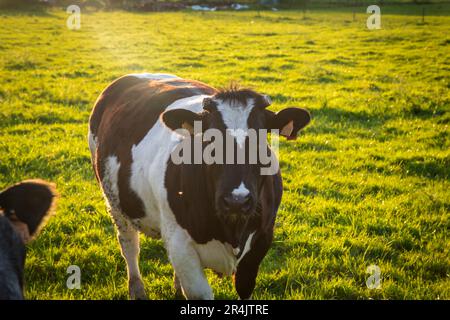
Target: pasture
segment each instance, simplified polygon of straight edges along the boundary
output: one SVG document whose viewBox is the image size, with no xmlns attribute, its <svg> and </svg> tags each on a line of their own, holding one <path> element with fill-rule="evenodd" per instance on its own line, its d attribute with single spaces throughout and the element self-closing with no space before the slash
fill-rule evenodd
<svg viewBox="0 0 450 320">
<path fill-rule="evenodd" d="M 61 10 L 42 12 L 0 11 L 0 189 L 26 178 L 40 178 L 55 182 L 60 195 L 57 212 L 28 251 L 25 294 L 28 299 L 128 299 L 125 263 L 121 256 L 115 232 L 93 173 L 86 138 L 88 117 L 96 98 L 107 84 L 122 74 L 142 72 L 168 72 L 221 87 L 233 80 L 272 96 L 274 111 L 289 106 L 305 107 L 313 114 L 313 120 L 296 141 L 280 140 L 280 160 L 284 183 L 284 196 L 277 218 L 274 244 L 262 264 L 253 297 L 259 299 L 450 299 L 450 129 L 449 77 L 450 73 L 450 5 L 428 6 L 424 23 L 421 17 L 421 9 L 413 6 L 382 7 L 382 30 L 367 30 L 365 8 L 360 8 L 354 20 L 350 9 L 300 11 L 194 12 L 158 13 L 102 12 L 81 13 L 81 30 L 73 31 L 66 27 L 67 14 Z M 142 237 L 140 265 L 148 296 L 152 299 L 175 299 L 172 272 L 162 242 Z M 237 299 L 231 280 L 207 272 L 217 299 Z M 66 287 L 67 269 L 72 264 L 81 268 L 81 289 L 70 290 Z M 369 265 L 377 265 L 381 271 L 381 289 L 369 289 L 366 285 Z"/>
</svg>

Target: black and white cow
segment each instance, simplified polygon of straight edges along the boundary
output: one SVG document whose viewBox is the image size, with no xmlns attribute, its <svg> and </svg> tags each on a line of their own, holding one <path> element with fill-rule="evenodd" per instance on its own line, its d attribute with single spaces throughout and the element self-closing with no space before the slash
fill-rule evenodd
<svg viewBox="0 0 450 320">
<path fill-rule="evenodd" d="M 192 129 L 195 121 L 200 121 L 204 130 L 215 128 L 226 135 L 230 130 L 277 129 L 288 139 L 294 139 L 298 131 L 309 123 L 310 115 L 306 110 L 298 108 L 288 108 L 276 113 L 267 110 L 271 99 L 252 90 L 234 87 L 226 90 L 217 90 L 203 83 L 166 74 L 133 74 L 119 78 L 107 87 L 99 97 L 91 114 L 88 139 L 96 176 L 101 185 L 110 213 L 117 226 L 119 242 L 127 264 L 130 298 L 146 298 L 138 265 L 139 245 L 138 231 L 155 238 L 162 238 L 174 271 L 175 287 L 189 299 L 213 299 L 213 294 L 203 270 L 209 268 L 222 275 L 234 275 L 235 287 L 240 298 L 247 299 L 251 297 L 260 263 L 266 254 L 272 241 L 275 217 L 282 197 L 282 181 L 278 166 L 272 175 L 260 175 L 260 163 L 212 164 L 175 164 L 171 156 L 174 149 L 186 139 L 196 139 L 197 135 L 184 135 L 173 132 L 180 128 Z M 245 148 L 245 140 L 235 138 L 234 147 Z M 271 152 L 266 139 L 259 147 Z M 214 141 L 202 141 L 202 149 Z"/>
<path fill-rule="evenodd" d="M 25 245 L 30 241 L 38 234 L 54 205 L 54 201 L 55 193 L 53 185 L 41 180 L 27 180 L 8 188 L 0 193 L 0 300 L 23 299 L 23 276 L 26 250 Z"/>
</svg>

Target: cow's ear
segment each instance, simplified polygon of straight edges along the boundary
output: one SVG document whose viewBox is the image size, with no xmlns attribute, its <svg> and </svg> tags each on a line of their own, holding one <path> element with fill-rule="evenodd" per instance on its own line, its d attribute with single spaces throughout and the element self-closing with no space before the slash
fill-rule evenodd
<svg viewBox="0 0 450 320">
<path fill-rule="evenodd" d="M 9 218 L 14 228 L 21 236 L 25 243 L 38 234 L 54 207 L 56 193 L 54 185 L 41 180 L 27 180 L 8 188 L 0 193 L 0 207 L 4 212 L 5 216 Z"/>
<path fill-rule="evenodd" d="M 305 127 L 309 123 L 311 119 L 311 115 L 306 109 L 298 108 L 286 108 L 276 113 L 266 110 L 266 123 L 267 129 L 278 129 L 280 134 L 290 140 L 296 139 L 298 131 Z"/>
<path fill-rule="evenodd" d="M 205 115 L 206 111 L 201 113 L 197 113 L 184 109 L 175 109 L 166 111 L 161 115 L 161 119 L 164 124 L 170 129 L 175 131 L 181 129 L 187 130 L 190 134 L 194 134 L 194 121 L 202 121 Z"/>
</svg>

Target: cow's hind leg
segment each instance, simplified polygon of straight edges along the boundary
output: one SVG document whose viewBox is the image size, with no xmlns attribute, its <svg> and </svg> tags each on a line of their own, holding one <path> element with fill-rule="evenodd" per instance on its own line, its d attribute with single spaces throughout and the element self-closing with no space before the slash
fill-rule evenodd
<svg viewBox="0 0 450 320">
<path fill-rule="evenodd" d="M 128 280 L 130 299 L 147 299 L 142 279 L 139 268 L 139 253 L 140 249 L 139 238 L 139 233 L 125 217 L 121 213 L 116 210 L 112 210 L 111 214 L 117 227 L 118 238 L 121 248 L 122 255 L 126 262 L 127 266 Z"/>
</svg>

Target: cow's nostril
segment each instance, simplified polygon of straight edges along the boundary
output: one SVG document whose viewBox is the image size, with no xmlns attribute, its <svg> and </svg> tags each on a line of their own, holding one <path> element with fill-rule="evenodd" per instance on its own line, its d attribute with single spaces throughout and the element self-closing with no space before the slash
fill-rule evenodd
<svg viewBox="0 0 450 320">
<path fill-rule="evenodd" d="M 252 205 L 252 201 L 251 197 L 247 197 L 243 203 L 241 207 L 241 210 L 245 212 L 246 213 L 248 213 L 250 210 Z"/>
<path fill-rule="evenodd" d="M 234 198 L 231 196 L 226 196 L 223 198 L 224 208 L 228 211 L 234 209 L 236 204 Z"/>
<path fill-rule="evenodd" d="M 247 213 L 251 210 L 252 204 L 252 199 L 250 195 L 240 196 L 231 195 L 229 196 L 225 196 L 223 199 L 223 205 L 225 210 L 229 212 L 233 212 L 238 213 L 238 212 Z"/>
</svg>

